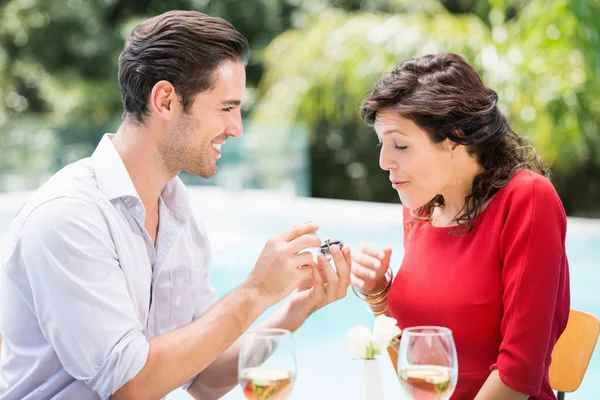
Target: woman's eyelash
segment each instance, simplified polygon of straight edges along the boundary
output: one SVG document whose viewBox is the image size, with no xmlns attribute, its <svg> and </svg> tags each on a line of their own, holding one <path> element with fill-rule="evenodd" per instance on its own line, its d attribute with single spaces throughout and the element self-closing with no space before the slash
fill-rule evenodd
<svg viewBox="0 0 600 400">
<path fill-rule="evenodd" d="M 396 149 L 401 150 L 405 150 L 408 146 L 395 146 Z M 383 144 L 383 142 L 380 142 L 376 144 L 377 147 L 381 147 Z"/>
</svg>

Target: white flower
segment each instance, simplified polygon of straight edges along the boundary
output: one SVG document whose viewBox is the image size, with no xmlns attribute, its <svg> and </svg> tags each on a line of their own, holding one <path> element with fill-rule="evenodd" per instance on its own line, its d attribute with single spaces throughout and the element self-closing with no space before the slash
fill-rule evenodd
<svg viewBox="0 0 600 400">
<path fill-rule="evenodd" d="M 369 348 L 371 339 L 371 333 L 367 327 L 363 326 L 356 326 L 348 331 L 349 346 L 353 354 L 363 359 L 367 357 L 367 349 Z"/>
<path fill-rule="evenodd" d="M 372 341 L 375 348 L 381 350 L 387 348 L 390 344 L 401 332 L 401 331 L 396 324 L 398 322 L 394 319 L 384 315 L 380 315 L 375 318 L 372 337 Z"/>
<path fill-rule="evenodd" d="M 396 326 L 397 320 L 383 315 L 378 315 L 375 319 L 372 333 L 366 326 L 356 326 L 349 330 L 348 335 L 348 344 L 353 354 L 363 359 L 373 359 L 383 350 L 395 343 L 395 339 L 402 331 Z"/>
</svg>

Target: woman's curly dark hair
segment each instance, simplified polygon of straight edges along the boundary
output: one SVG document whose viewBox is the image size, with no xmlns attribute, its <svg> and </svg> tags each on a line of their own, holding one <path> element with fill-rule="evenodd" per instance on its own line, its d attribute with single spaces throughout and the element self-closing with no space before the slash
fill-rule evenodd
<svg viewBox="0 0 600 400">
<path fill-rule="evenodd" d="M 496 92 L 486 87 L 477 73 L 464 58 L 455 54 L 445 53 L 406 60 L 390 73 L 384 75 L 361 106 L 360 111 L 361 118 L 372 127 L 377 114 L 381 110 L 392 110 L 411 120 L 427 133 L 432 142 L 439 143 L 447 139 L 465 146 L 470 154 L 474 155 L 484 170 L 474 178 L 471 194 L 466 197 L 464 207 L 455 218 L 458 225 L 464 227 L 465 233 L 473 230 L 473 221 L 481 212 L 489 200 L 504 186 L 508 183 L 518 170 L 527 169 L 548 176 L 548 171 L 544 163 L 535 150 L 525 139 L 513 131 L 497 105 L 498 98 Z M 435 207 L 445 205 L 442 195 L 437 195 L 425 205 L 411 212 L 415 219 L 430 220 Z"/>
</svg>

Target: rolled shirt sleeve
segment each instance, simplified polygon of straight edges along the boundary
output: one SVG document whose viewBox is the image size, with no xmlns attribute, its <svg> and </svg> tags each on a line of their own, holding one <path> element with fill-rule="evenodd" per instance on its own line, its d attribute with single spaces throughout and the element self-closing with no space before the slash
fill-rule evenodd
<svg viewBox="0 0 600 400">
<path fill-rule="evenodd" d="M 201 240 L 205 245 L 205 251 L 203 260 L 204 266 L 204 272 L 203 277 L 200 283 L 201 288 L 198 292 L 200 296 L 197 303 L 195 305 L 195 310 L 192 322 L 198 319 L 214 305 L 219 299 L 216 291 L 211 283 L 210 264 L 211 264 L 212 252 L 209 238 L 204 229 L 200 229 Z M 182 386 L 182 390 L 188 390 L 198 375 L 196 375 Z"/>
<path fill-rule="evenodd" d="M 76 379 L 83 381 L 103 399 L 107 399 L 128 381 L 135 377 L 145 364 L 149 351 L 149 344 L 144 334 L 144 327 L 138 318 L 135 306 L 129 294 L 107 223 L 100 211 L 87 200 L 63 197 L 51 200 L 35 208 L 27 218 L 14 245 L 13 257 L 21 258 L 7 273 L 13 282 L 25 296 L 29 306 L 37 316 L 42 333 L 53 348 L 66 371 Z"/>
</svg>

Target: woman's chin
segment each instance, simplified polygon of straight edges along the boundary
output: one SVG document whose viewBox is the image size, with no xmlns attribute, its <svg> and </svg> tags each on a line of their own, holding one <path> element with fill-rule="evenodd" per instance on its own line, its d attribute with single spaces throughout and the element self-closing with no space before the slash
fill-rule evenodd
<svg viewBox="0 0 600 400">
<path fill-rule="evenodd" d="M 406 196 L 399 195 L 401 204 L 411 210 L 415 208 L 409 198 L 406 198 Z"/>
<path fill-rule="evenodd" d="M 421 199 L 417 199 L 412 196 L 408 196 L 398 191 L 400 201 L 403 205 L 409 209 L 414 210 L 415 210 L 426 205 L 429 201 L 429 200 L 426 201 Z"/>
</svg>

